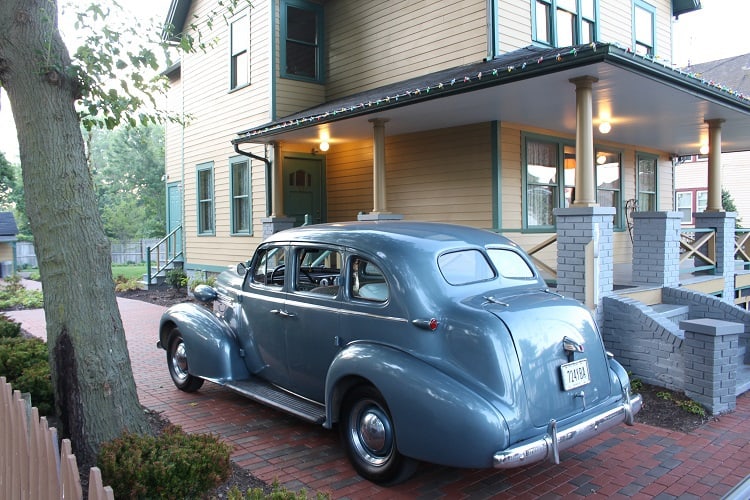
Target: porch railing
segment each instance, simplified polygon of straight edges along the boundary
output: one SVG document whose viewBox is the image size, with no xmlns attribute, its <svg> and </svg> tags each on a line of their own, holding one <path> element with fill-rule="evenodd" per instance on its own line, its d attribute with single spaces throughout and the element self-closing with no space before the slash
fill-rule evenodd
<svg viewBox="0 0 750 500">
<path fill-rule="evenodd" d="M 547 239 L 527 250 L 527 254 L 530 256 L 535 265 L 550 277 L 551 279 L 556 280 L 557 276 L 557 271 L 545 263 L 537 257 L 535 255 L 551 245 L 556 244 L 557 240 L 557 232 Z"/>
<path fill-rule="evenodd" d="M 147 248 L 147 283 L 151 284 L 154 279 L 170 265 L 183 255 L 182 246 L 182 226 L 180 225 L 163 238 L 157 242 L 155 246 Z"/>
<path fill-rule="evenodd" d="M 680 274 L 713 271 L 716 269 L 716 234 L 714 230 L 709 228 L 683 228 L 680 233 Z M 684 265 L 689 259 L 693 259 L 693 265 Z"/>
<path fill-rule="evenodd" d="M 744 270 L 750 269 L 750 229 L 746 228 L 735 228 L 735 250 L 734 257 L 735 261 L 743 262 L 742 266 Z"/>
</svg>

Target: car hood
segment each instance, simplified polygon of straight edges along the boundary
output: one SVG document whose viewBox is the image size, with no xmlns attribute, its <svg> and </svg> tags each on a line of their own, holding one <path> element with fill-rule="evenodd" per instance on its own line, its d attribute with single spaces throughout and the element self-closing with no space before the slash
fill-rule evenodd
<svg viewBox="0 0 750 500">
<path fill-rule="evenodd" d="M 504 322 L 511 335 L 523 380 L 523 386 L 532 422 L 538 427 L 546 426 L 551 419 L 561 420 L 581 412 L 610 396 L 610 379 L 606 354 L 597 328 L 589 311 L 578 302 L 549 292 L 539 291 L 495 299 L 487 296 L 483 307 Z M 590 382 L 583 386 L 566 391 L 563 386 L 561 366 L 571 361 L 587 359 Z M 572 352 L 564 350 L 564 341 L 571 346 L 580 346 L 580 351 Z"/>
</svg>

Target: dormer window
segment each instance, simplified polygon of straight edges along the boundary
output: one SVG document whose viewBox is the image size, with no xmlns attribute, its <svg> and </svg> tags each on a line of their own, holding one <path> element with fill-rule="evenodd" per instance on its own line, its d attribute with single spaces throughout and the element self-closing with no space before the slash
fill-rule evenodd
<svg viewBox="0 0 750 500">
<path fill-rule="evenodd" d="M 281 7 L 282 69 L 282 76 L 289 78 L 314 81 L 318 82 L 322 81 L 323 67 L 323 58 L 322 54 L 323 46 L 322 34 L 323 20 L 323 11 L 320 5 L 299 0 L 284 0 Z"/>
</svg>

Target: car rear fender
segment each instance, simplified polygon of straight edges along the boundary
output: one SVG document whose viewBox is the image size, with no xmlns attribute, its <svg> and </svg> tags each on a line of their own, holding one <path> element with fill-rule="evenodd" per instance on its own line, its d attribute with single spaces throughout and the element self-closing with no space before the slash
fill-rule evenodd
<svg viewBox="0 0 750 500">
<path fill-rule="evenodd" d="M 206 307 L 188 303 L 171 306 L 162 316 L 160 324 L 160 336 L 159 347 L 167 349 L 170 341 L 169 337 L 176 326 L 183 338 L 188 355 L 189 374 L 222 384 L 227 382 L 247 379 L 249 374 L 241 355 L 241 350 L 234 333 L 225 322 L 218 318 Z"/>
<path fill-rule="evenodd" d="M 508 430 L 504 417 L 488 401 L 446 374 L 405 352 L 383 345 L 367 343 L 353 343 L 340 352 L 331 364 L 326 381 L 326 428 L 338 421 L 341 407 L 347 391 L 358 384 L 369 384 L 375 387 L 383 396 L 393 419 L 399 451 L 409 457 L 455 467 L 491 467 L 493 454 L 509 445 Z"/>
</svg>

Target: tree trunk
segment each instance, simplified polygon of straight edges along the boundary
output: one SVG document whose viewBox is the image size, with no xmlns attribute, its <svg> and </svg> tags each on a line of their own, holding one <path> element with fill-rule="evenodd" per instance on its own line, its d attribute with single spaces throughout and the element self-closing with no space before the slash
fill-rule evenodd
<svg viewBox="0 0 750 500">
<path fill-rule="evenodd" d="M 70 65 L 70 57 L 57 29 L 57 2 L 48 0 L 0 0 L 0 83 L 10 99 L 18 135 L 27 213 L 35 242 L 44 294 L 47 338 L 57 411 L 80 462 L 93 460 L 101 444 L 118 436 L 125 430 L 135 433 L 148 433 L 147 421 L 139 403 L 112 278 L 110 249 L 98 211 L 78 118 L 74 105 L 80 89 Z"/>
</svg>

